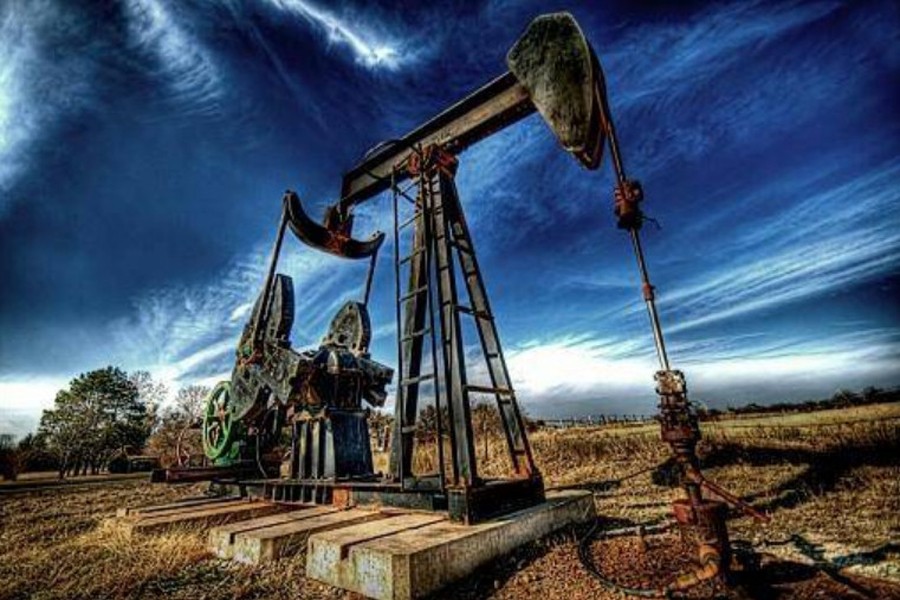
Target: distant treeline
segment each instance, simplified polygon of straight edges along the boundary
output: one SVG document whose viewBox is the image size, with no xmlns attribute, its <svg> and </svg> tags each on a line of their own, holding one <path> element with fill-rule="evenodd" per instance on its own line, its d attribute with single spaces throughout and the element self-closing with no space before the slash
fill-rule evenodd
<svg viewBox="0 0 900 600">
<path fill-rule="evenodd" d="M 544 427 L 563 428 L 602 425 L 630 425 L 641 424 L 655 419 L 654 415 L 626 414 L 619 414 L 609 415 L 601 414 L 599 415 L 593 415 L 555 419 L 539 419 L 534 422 L 537 427 Z"/>
<path fill-rule="evenodd" d="M 731 406 L 721 409 L 696 406 L 695 410 L 700 421 L 709 421 L 740 416 L 808 412 L 831 409 L 838 409 L 882 403 L 896 402 L 900 401 L 900 388 L 886 390 L 870 386 L 859 392 L 843 389 L 838 391 L 829 398 L 809 400 L 800 402 L 785 402 L 763 405 L 752 403 L 740 406 Z M 656 420 L 657 415 L 621 414 L 584 416 L 550 419 L 539 419 L 532 422 L 537 426 L 561 428 L 603 425 L 633 425 Z"/>
<path fill-rule="evenodd" d="M 697 413 L 700 420 L 713 420 L 730 417 L 737 415 L 750 415 L 780 413 L 812 412 L 817 410 L 838 409 L 900 401 L 900 388 L 886 390 L 870 386 L 859 392 L 855 392 L 844 389 L 838 391 L 829 398 L 799 402 L 785 402 L 763 405 L 752 403 L 737 407 L 730 406 L 725 409 L 718 409 L 699 407 Z"/>
</svg>

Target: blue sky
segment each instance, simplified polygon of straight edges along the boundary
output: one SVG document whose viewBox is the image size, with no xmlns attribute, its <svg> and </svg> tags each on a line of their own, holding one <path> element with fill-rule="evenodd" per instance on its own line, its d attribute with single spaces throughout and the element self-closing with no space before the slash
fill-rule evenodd
<svg viewBox="0 0 900 600">
<path fill-rule="evenodd" d="M 629 173 L 644 183 L 647 213 L 662 224 L 645 226 L 645 244 L 674 364 L 686 371 L 693 399 L 713 406 L 828 396 L 837 388 L 900 384 L 900 276 L 900 126 L 900 10 L 893 2 L 689 2 L 673 7 L 653 2 L 556 2 L 342 3 L 300 0 L 118 1 L 7 0 L 0 5 L 0 387 L 0 432 L 29 430 L 60 388 L 78 372 L 111 364 L 150 371 L 172 387 L 222 378 L 230 369 L 233 347 L 262 279 L 283 189 L 297 189 L 313 215 L 337 197 L 341 175 L 374 143 L 396 137 L 503 71 L 505 53 L 533 16 L 562 9 L 573 11 L 601 59 Z M 463 153 L 458 182 L 520 399 L 530 413 L 540 416 L 654 411 L 652 345 L 627 237 L 613 225 L 609 169 L 588 173 L 562 151 L 537 115 Z M 295 346 L 317 343 L 338 305 L 360 293 L 365 266 L 322 255 L 291 241 L 280 267 L 296 280 Z M 373 305 L 374 357 L 394 364 L 391 247 L 386 247 L 376 277 Z M 357 234 L 390 227 L 388 201 L 384 197 L 359 211 Z"/>
</svg>

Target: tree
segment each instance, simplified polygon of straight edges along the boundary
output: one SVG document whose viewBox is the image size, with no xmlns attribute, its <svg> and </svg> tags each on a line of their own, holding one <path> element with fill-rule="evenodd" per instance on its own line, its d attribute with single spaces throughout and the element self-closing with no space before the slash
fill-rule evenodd
<svg viewBox="0 0 900 600">
<path fill-rule="evenodd" d="M 486 462 L 489 458 L 489 439 L 500 435 L 502 431 L 500 416 L 498 411 L 495 405 L 484 402 L 476 402 L 471 409 L 471 415 L 473 431 L 476 438 L 481 440 L 483 449 L 483 455 L 482 460 Z"/>
<path fill-rule="evenodd" d="M 9 480 L 15 480 L 18 476 L 20 465 L 19 455 L 17 451 L 12 434 L 0 434 L 0 477 Z"/>
<path fill-rule="evenodd" d="M 82 441 L 79 429 L 82 416 L 78 414 L 77 402 L 69 391 L 62 390 L 57 393 L 54 403 L 55 409 L 51 410 L 45 410 L 42 415 L 39 427 L 39 436 L 46 441 L 47 448 L 57 461 L 59 478 L 62 479 L 66 473 L 78 464 Z"/>
<path fill-rule="evenodd" d="M 161 463 L 165 466 L 182 465 L 190 461 L 190 457 L 202 453 L 202 447 L 199 436 L 192 426 L 196 424 L 202 413 L 205 401 L 210 392 L 210 388 L 200 385 L 189 385 L 178 390 L 173 405 L 165 408 L 158 417 L 153 433 L 148 441 L 147 449 L 149 453 L 159 457 Z"/>
<path fill-rule="evenodd" d="M 832 397 L 830 405 L 839 408 L 845 408 L 853 405 L 857 398 L 856 394 L 850 390 L 846 389 L 839 389 Z"/>
<path fill-rule="evenodd" d="M 68 390 L 61 390 L 56 396 L 54 409 L 45 411 L 42 417 L 39 432 L 47 441 L 47 446 L 59 460 L 60 478 L 68 472 L 87 474 L 88 470 L 94 473 L 105 467 L 110 458 L 127 447 L 142 448 L 150 432 L 146 404 L 141 401 L 137 385 L 118 367 L 109 367 L 82 374 L 71 381 Z"/>
<path fill-rule="evenodd" d="M 149 372 L 144 370 L 139 370 L 132 373 L 129 377 L 130 381 L 137 387 L 139 401 L 146 406 L 148 423 L 151 429 L 156 425 L 159 417 L 159 412 L 168 399 L 169 395 L 169 391 L 166 385 L 160 382 L 154 380 Z"/>
<path fill-rule="evenodd" d="M 389 450 L 390 446 L 391 430 L 393 426 L 393 418 L 389 413 L 376 409 L 368 412 L 368 419 L 370 435 L 374 436 L 376 444 L 376 451 L 385 452 Z"/>
<path fill-rule="evenodd" d="M 862 394 L 861 392 L 863 403 L 870 404 L 878 401 L 878 398 L 885 392 L 881 389 L 870 385 L 863 389 Z"/>
<path fill-rule="evenodd" d="M 211 390 L 209 387 L 201 385 L 189 385 L 179 389 L 175 399 L 175 408 L 186 420 L 194 420 L 201 417 L 205 401 Z"/>
<path fill-rule="evenodd" d="M 428 442 L 432 442 L 437 439 L 438 421 L 438 412 L 433 405 L 429 404 L 421 409 L 417 418 L 417 423 L 416 438 L 421 441 Z M 450 423 L 449 418 L 449 412 L 446 406 L 442 406 L 440 423 L 442 431 L 445 435 L 449 432 Z"/>
<path fill-rule="evenodd" d="M 17 448 L 20 466 L 20 472 L 41 471 L 51 471 L 58 469 L 58 462 L 52 453 L 48 450 L 46 437 L 32 433 L 29 433 L 18 442 Z"/>
</svg>

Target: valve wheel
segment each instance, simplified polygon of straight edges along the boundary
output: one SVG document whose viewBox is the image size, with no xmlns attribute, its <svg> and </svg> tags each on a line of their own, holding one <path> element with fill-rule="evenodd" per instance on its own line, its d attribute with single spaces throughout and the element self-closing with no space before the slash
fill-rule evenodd
<svg viewBox="0 0 900 600">
<path fill-rule="evenodd" d="M 233 412 L 231 385 L 229 381 L 219 382 L 206 399 L 203 418 L 202 434 L 204 451 L 207 457 L 214 461 L 228 454 L 232 444 Z"/>
</svg>

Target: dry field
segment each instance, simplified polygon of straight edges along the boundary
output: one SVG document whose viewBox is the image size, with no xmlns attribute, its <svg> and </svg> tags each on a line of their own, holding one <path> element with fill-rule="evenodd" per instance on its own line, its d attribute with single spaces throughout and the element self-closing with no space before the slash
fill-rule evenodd
<svg viewBox="0 0 900 600">
<path fill-rule="evenodd" d="M 900 403 L 841 410 L 743 418 L 704 424 L 703 454 L 707 475 L 773 516 L 771 524 L 763 525 L 736 514 L 729 523 L 733 542 L 746 566 L 739 598 L 900 598 Z M 97 486 L 64 488 L 0 497 L 0 599 L 101 598 L 352 598 L 349 594 L 304 579 L 302 557 L 287 558 L 263 568 L 241 567 L 209 557 L 200 534 L 192 531 L 129 540 L 107 519 L 120 507 L 161 503 L 202 492 L 199 486 L 173 487 L 126 480 Z M 665 465 L 666 451 L 653 424 L 536 431 L 531 437 L 537 461 L 551 487 L 586 487 L 593 490 L 604 529 L 665 519 L 669 501 L 677 495 Z M 442 594 L 442 598 L 554 599 L 617 598 L 589 577 L 578 561 L 576 540 L 584 531 L 568 531 L 525 548 L 485 568 Z M 644 549 L 633 536 L 596 541 L 592 549 L 597 565 L 620 583 L 634 585 L 660 581 L 686 565 L 675 535 L 648 536 Z M 497 439 L 487 441 L 489 470 L 499 468 Z M 693 597 L 709 596 L 716 590 L 698 589 Z"/>
</svg>

